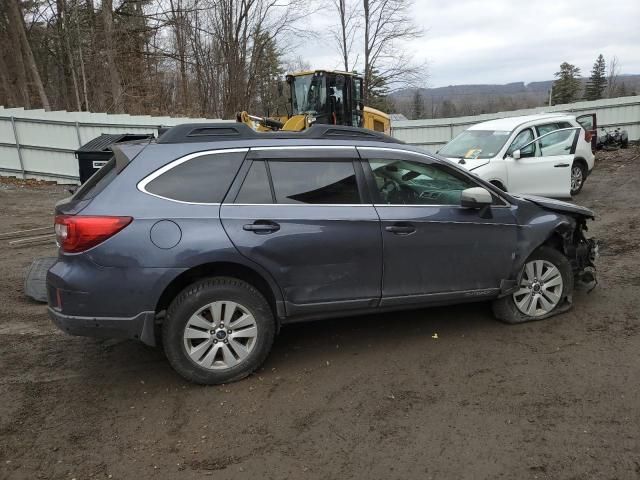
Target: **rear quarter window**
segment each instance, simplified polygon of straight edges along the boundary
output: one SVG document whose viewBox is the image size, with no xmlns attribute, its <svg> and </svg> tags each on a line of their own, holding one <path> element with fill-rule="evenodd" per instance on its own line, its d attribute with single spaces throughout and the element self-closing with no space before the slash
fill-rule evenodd
<svg viewBox="0 0 640 480">
<path fill-rule="evenodd" d="M 178 163 L 163 173 L 144 184 L 143 189 L 147 192 L 165 198 L 182 202 L 197 203 L 220 203 L 226 194 L 247 152 L 234 152 L 226 153 L 217 153 L 203 154 Z"/>
</svg>

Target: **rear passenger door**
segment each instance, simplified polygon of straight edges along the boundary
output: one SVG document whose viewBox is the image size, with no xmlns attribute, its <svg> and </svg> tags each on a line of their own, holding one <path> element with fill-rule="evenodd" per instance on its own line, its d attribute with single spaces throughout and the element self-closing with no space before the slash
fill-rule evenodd
<svg viewBox="0 0 640 480">
<path fill-rule="evenodd" d="M 571 157 L 575 149 L 574 136 L 575 130 L 564 130 L 557 132 L 558 128 L 556 123 L 524 129 L 517 135 L 507 151 L 505 162 L 507 168 L 508 184 L 507 188 L 511 192 L 517 194 L 530 194 L 550 197 L 565 198 L 570 196 L 570 183 Z M 520 159 L 513 159 L 514 150 L 520 150 L 521 155 Z"/>
<path fill-rule="evenodd" d="M 282 290 L 288 315 L 310 314 L 335 309 L 352 309 L 377 306 L 380 297 L 382 268 L 382 243 L 379 226 L 379 219 L 364 185 L 362 167 L 357 161 L 357 153 L 354 147 L 272 147 L 252 149 L 221 208 L 221 219 L 228 235 L 240 253 L 269 271 Z"/>
</svg>

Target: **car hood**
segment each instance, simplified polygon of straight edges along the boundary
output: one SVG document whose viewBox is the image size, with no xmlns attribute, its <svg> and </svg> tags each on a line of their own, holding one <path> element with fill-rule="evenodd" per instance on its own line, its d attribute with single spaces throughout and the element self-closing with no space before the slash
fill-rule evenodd
<svg viewBox="0 0 640 480">
<path fill-rule="evenodd" d="M 556 211 L 577 214 L 582 215 L 592 219 L 594 219 L 595 215 L 593 211 L 585 207 L 562 201 L 549 198 L 531 195 L 513 195 L 529 201 L 544 208 Z"/>
<path fill-rule="evenodd" d="M 490 159 L 463 159 L 457 158 L 447 157 L 448 160 L 467 170 L 472 171 L 475 169 L 485 165 L 489 163 Z"/>
</svg>

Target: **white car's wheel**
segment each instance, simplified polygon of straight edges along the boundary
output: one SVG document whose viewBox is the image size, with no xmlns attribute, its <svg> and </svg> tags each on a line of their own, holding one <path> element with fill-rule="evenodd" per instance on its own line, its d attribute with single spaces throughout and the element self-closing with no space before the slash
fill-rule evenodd
<svg viewBox="0 0 640 480">
<path fill-rule="evenodd" d="M 578 194 L 581 190 L 584 184 L 585 179 L 586 181 L 587 170 L 584 164 L 580 161 L 574 161 L 571 171 L 571 188 L 570 192 L 572 196 Z"/>
</svg>

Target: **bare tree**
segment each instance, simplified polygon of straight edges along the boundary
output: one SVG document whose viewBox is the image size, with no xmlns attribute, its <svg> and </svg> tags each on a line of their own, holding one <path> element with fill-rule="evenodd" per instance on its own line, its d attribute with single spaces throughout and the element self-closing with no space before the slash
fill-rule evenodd
<svg viewBox="0 0 640 480">
<path fill-rule="evenodd" d="M 350 59 L 359 25 L 359 16 L 358 5 L 352 0 L 332 0 L 339 17 L 340 27 L 337 31 L 332 31 L 332 36 L 337 46 L 343 62 L 344 70 L 348 72 L 358 60 L 350 62 Z"/>
<path fill-rule="evenodd" d="M 26 70 L 29 74 L 38 94 L 43 109 L 50 110 L 50 105 L 35 60 L 32 50 L 27 37 L 23 18 L 18 0 L 7 0 L 8 10 L 8 16 L 9 24 L 13 26 L 16 38 L 14 40 L 16 44 L 19 44 L 24 61 L 24 65 Z"/>
<path fill-rule="evenodd" d="M 388 87 L 392 88 L 394 84 L 415 85 L 421 83 L 421 74 L 425 70 L 424 65 L 415 65 L 406 53 L 402 51 L 398 44 L 404 41 L 419 38 L 423 32 L 413 24 L 409 14 L 409 9 L 412 4 L 410 0 L 363 0 L 364 46 L 364 89 L 365 101 L 368 100 L 377 84 L 383 83 Z"/>
<path fill-rule="evenodd" d="M 617 96 L 618 86 L 618 79 L 620 72 L 620 67 L 618 58 L 614 55 L 611 59 L 609 63 L 608 69 L 609 71 L 607 79 L 606 96 L 608 98 L 612 98 Z"/>
<path fill-rule="evenodd" d="M 121 80 L 115 59 L 115 41 L 113 33 L 113 5 L 112 0 L 102 0 L 102 16 L 104 32 L 105 52 L 107 63 L 108 72 L 110 80 L 110 86 L 113 103 L 113 110 L 119 112 L 123 112 L 123 94 Z"/>
</svg>

